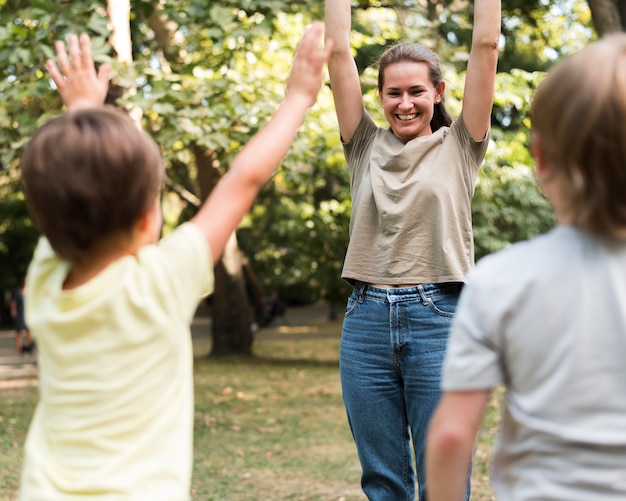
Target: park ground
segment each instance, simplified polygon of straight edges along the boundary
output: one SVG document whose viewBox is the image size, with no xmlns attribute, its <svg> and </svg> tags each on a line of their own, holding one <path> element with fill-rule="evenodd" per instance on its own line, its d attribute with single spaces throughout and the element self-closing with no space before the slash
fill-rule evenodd
<svg viewBox="0 0 626 501">
<path fill-rule="evenodd" d="M 210 318 L 200 313 L 192 326 L 195 357 L 195 383 L 196 399 L 192 501 L 362 501 L 366 499 L 359 487 L 360 467 L 343 408 L 338 368 L 338 355 L 341 321 L 328 321 L 328 307 L 322 303 L 304 307 L 292 307 L 269 327 L 256 332 L 253 357 L 208 358 L 210 347 Z M 16 355 L 11 331 L 0 331 L 0 501 L 16 500 L 24 439 L 37 398 L 37 378 L 35 358 L 28 354 Z M 489 501 L 493 499 L 487 475 L 488 461 L 497 424 L 497 404 L 494 400 L 481 430 L 473 468 L 473 501 Z"/>
</svg>

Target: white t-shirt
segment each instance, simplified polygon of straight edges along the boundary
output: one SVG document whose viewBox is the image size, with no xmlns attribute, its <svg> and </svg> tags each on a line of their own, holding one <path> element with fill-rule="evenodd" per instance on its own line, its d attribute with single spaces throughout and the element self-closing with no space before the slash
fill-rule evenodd
<svg viewBox="0 0 626 501">
<path fill-rule="evenodd" d="M 609 243 L 572 227 L 559 226 L 547 234 L 483 259 L 470 274 L 459 303 L 450 338 L 444 368 L 443 386 L 445 390 L 474 390 L 491 388 L 501 384 L 506 385 L 506 407 L 492 467 L 494 489 L 499 500 L 622 501 L 626 499 L 626 244 Z"/>
<path fill-rule="evenodd" d="M 181 226 L 158 244 L 142 248 L 137 255 L 124 257 L 114 262 L 87 283 L 73 290 L 61 290 L 69 265 L 57 258 L 46 239 L 40 240 L 28 273 L 27 321 L 38 344 L 39 362 L 40 398 L 28 433 L 20 492 L 21 501 L 49 501 L 79 499 L 115 500 L 182 501 L 189 499 L 192 459 L 193 421 L 193 360 L 190 325 L 200 298 L 213 290 L 213 268 L 209 248 L 201 232 L 191 222 Z"/>
</svg>

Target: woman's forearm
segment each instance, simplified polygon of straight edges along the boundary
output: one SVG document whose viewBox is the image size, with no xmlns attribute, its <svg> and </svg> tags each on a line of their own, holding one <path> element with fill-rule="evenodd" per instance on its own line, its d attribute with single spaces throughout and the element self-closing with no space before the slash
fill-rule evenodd
<svg viewBox="0 0 626 501">
<path fill-rule="evenodd" d="M 334 43 L 333 54 L 344 53 L 350 53 L 351 12 L 351 5 L 349 0 L 325 0 L 325 40 L 332 39 Z"/>
</svg>

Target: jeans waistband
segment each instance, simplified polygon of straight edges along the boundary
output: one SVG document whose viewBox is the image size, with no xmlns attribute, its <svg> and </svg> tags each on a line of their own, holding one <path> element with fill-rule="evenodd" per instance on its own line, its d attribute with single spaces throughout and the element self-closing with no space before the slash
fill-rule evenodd
<svg viewBox="0 0 626 501">
<path fill-rule="evenodd" d="M 452 282 L 429 284 L 420 284 L 412 287 L 402 288 L 383 288 L 374 286 L 364 282 L 354 281 L 354 289 L 358 294 L 363 296 L 381 299 L 395 298 L 398 299 L 408 299 L 419 298 L 424 299 L 435 296 L 440 295 L 459 293 L 463 286 L 463 282 Z"/>
</svg>

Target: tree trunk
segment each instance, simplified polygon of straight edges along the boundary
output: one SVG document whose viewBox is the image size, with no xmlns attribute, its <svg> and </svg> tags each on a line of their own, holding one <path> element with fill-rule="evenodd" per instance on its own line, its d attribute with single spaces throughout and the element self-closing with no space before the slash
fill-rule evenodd
<svg viewBox="0 0 626 501">
<path fill-rule="evenodd" d="M 592 15 L 592 20 L 599 37 L 604 36 L 609 33 L 622 31 L 626 31 L 626 0 L 588 0 L 588 4 Z"/>
<path fill-rule="evenodd" d="M 227 245 L 221 258 L 215 267 L 215 288 L 212 298 L 212 349 L 209 355 L 238 354 L 249 355 L 252 351 L 253 337 L 251 312 L 243 270 L 243 261 L 238 246 L 235 233 L 233 234 Z M 215 152 L 207 151 L 196 145 L 192 147 L 197 164 L 197 177 L 201 201 L 206 200 L 221 177 Z M 171 30 L 166 21 L 160 14 L 162 9 L 158 4 L 149 19 L 149 23 L 155 34 L 165 62 L 170 63 L 178 58 L 177 52 L 171 45 L 173 38 Z"/>
<path fill-rule="evenodd" d="M 246 291 L 252 313 L 254 323 L 257 327 L 261 325 L 265 319 L 266 295 L 265 289 L 258 279 L 248 260 L 244 257 L 242 265 L 242 269 Z"/>
<path fill-rule="evenodd" d="M 130 0 L 108 0 L 107 5 L 107 10 L 109 18 L 111 22 L 111 30 L 110 43 L 115 52 L 115 58 L 120 62 L 128 66 L 133 65 L 132 50 L 132 43 L 130 25 Z M 124 92 L 129 92 L 128 88 L 124 89 L 115 81 L 110 81 L 109 88 L 105 102 L 106 104 L 115 104 L 117 99 L 123 96 Z M 140 127 L 143 113 L 142 109 L 135 106 L 125 108 L 132 120 Z"/>
<path fill-rule="evenodd" d="M 117 60 L 130 66 L 132 63 L 132 48 L 130 30 L 130 0 L 108 0 L 108 14 L 112 25 L 110 42 L 117 54 Z"/>
<path fill-rule="evenodd" d="M 430 22 L 435 21 L 437 18 L 437 9 L 438 11 L 440 1 L 438 0 L 428 0 L 427 3 L 427 17 Z"/>
<path fill-rule="evenodd" d="M 226 246 L 223 256 L 215 267 L 215 292 L 212 299 L 212 315 L 213 341 L 210 356 L 234 354 L 251 355 L 253 340 L 251 325 L 253 323 L 252 312 L 246 292 L 246 286 L 243 271 L 241 254 L 238 248 L 236 237 L 234 232 Z"/>
<path fill-rule="evenodd" d="M 212 349 L 209 356 L 228 354 L 237 354 L 250 355 L 252 351 L 253 337 L 252 325 L 254 321 L 248 297 L 243 269 L 243 260 L 237 242 L 236 235 L 232 234 L 221 258 L 215 267 L 215 289 L 212 299 Z M 220 174 L 217 168 L 215 155 L 196 146 L 193 149 L 197 164 L 198 180 L 202 201 L 206 199 L 220 179 Z"/>
</svg>

